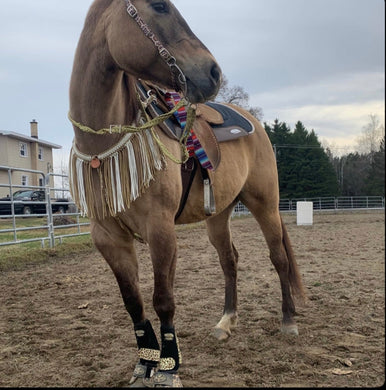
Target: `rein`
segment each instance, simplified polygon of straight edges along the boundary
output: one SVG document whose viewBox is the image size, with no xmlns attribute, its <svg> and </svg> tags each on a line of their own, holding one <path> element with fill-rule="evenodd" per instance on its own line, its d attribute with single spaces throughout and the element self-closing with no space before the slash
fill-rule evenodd
<svg viewBox="0 0 386 390">
<path fill-rule="evenodd" d="M 126 125 L 112 125 L 108 128 L 104 128 L 97 130 L 93 129 L 74 120 L 69 112 L 68 118 L 72 124 L 82 131 L 87 133 L 100 135 L 109 134 L 116 134 L 139 133 L 150 129 L 154 138 L 163 152 L 175 163 L 183 164 L 188 160 L 189 154 L 186 147 L 186 143 L 195 118 L 195 107 L 190 104 L 185 96 L 187 89 L 186 78 L 181 69 L 176 62 L 176 58 L 170 54 L 170 53 L 151 30 L 138 13 L 136 7 L 132 4 L 130 0 L 125 0 L 127 13 L 131 17 L 136 21 L 144 35 L 152 41 L 157 49 L 161 57 L 169 67 L 171 72 L 172 81 L 176 88 L 182 90 L 184 97 L 175 107 L 168 112 L 151 120 L 146 112 L 147 103 L 142 102 L 137 92 L 137 97 L 141 104 L 143 114 L 147 121 L 140 126 Z M 154 132 L 153 127 L 158 125 L 168 119 L 176 112 L 184 106 L 188 106 L 187 115 L 187 122 L 183 133 L 180 140 L 181 147 L 184 155 L 183 160 L 177 159 L 172 155 Z M 179 83 L 179 87 L 176 83 L 176 76 Z M 103 153 L 108 155 L 110 150 Z"/>
<path fill-rule="evenodd" d="M 176 88 L 176 90 L 180 89 L 176 83 L 176 76 L 179 83 L 179 87 L 181 87 L 181 91 L 185 97 L 187 90 L 186 78 L 180 67 L 177 65 L 175 57 L 171 55 L 169 51 L 165 48 L 161 42 L 151 30 L 149 27 L 140 16 L 135 6 L 131 2 L 130 0 L 125 0 L 127 8 L 127 14 L 135 20 L 146 37 L 150 39 L 158 50 L 160 56 L 170 68 L 173 83 Z"/>
<path fill-rule="evenodd" d="M 157 143 L 164 154 L 175 163 L 182 164 L 188 160 L 189 154 L 186 144 L 192 127 L 195 120 L 196 114 L 195 106 L 190 104 L 184 99 L 183 99 L 173 108 L 168 112 L 151 120 L 146 111 L 146 103 L 142 102 L 137 93 L 137 98 L 141 104 L 142 112 L 147 121 L 140 126 L 128 125 L 112 125 L 108 128 L 104 128 L 97 130 L 91 128 L 76 121 L 72 118 L 70 113 L 68 113 L 68 118 L 73 125 L 85 133 L 98 135 L 115 134 L 125 134 L 124 140 L 128 134 L 144 133 L 147 130 L 150 130 L 154 139 Z M 184 156 L 182 160 L 173 156 L 162 142 L 154 130 L 154 127 L 165 121 L 171 117 L 180 109 L 185 106 L 188 106 L 186 126 L 179 142 Z M 114 146 L 112 149 L 108 150 L 97 156 L 94 155 L 90 156 L 81 153 L 76 149 L 78 156 L 87 161 L 91 161 L 92 159 L 101 160 L 115 152 L 118 146 Z M 121 141 L 117 144 L 121 146 Z"/>
<path fill-rule="evenodd" d="M 147 111 L 148 106 L 155 98 L 148 93 L 148 98 L 143 101 L 137 89 L 136 95 L 140 105 L 140 111 L 135 123 L 131 125 L 120 125 L 112 124 L 109 128 L 94 129 L 73 119 L 69 111 L 68 118 L 73 125 L 84 133 L 98 135 L 119 134 L 123 137 L 112 147 L 96 155 L 88 155 L 79 150 L 74 139 L 71 149 L 69 171 L 71 193 L 77 206 L 81 210 L 82 214 L 103 219 L 112 216 L 129 209 L 131 203 L 141 195 L 155 178 L 155 173 L 165 168 L 165 156 L 177 164 L 184 164 L 189 158 L 189 152 L 187 146 L 189 135 L 196 117 L 196 106 L 191 104 L 186 98 L 181 99 L 170 111 L 151 119 Z M 173 83 L 177 90 L 182 90 L 186 96 L 187 85 L 185 76 L 178 66 L 175 59 L 156 37 L 138 14 L 137 10 L 129 0 L 125 0 L 128 14 L 137 22 L 146 37 L 152 41 L 158 50 L 160 56 L 170 68 Z M 179 141 L 182 158 L 175 157 L 162 142 L 154 128 L 168 119 L 184 107 L 188 107 L 186 123 Z"/>
</svg>

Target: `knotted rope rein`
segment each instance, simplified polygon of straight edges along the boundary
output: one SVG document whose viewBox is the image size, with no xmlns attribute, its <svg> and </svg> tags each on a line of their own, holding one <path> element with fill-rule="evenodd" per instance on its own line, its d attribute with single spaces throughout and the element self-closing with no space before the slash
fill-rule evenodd
<svg viewBox="0 0 386 390">
<path fill-rule="evenodd" d="M 104 128 L 97 130 L 91 128 L 76 121 L 72 118 L 70 113 L 68 114 L 68 118 L 72 124 L 85 133 L 98 135 L 115 134 L 125 134 L 132 133 L 130 134 L 140 133 L 150 129 L 153 137 L 166 156 L 176 163 L 181 164 L 185 163 L 189 157 L 186 144 L 196 116 L 196 109 L 195 105 L 192 105 L 183 99 L 172 109 L 168 112 L 152 119 L 147 114 L 145 105 L 137 94 L 137 97 L 141 104 L 142 114 L 146 117 L 146 122 L 139 126 L 129 125 L 112 125 L 108 128 Z M 154 130 L 154 127 L 162 123 L 174 115 L 174 113 L 184 106 L 188 106 L 187 115 L 187 122 L 179 142 L 180 142 L 182 153 L 184 157 L 181 159 L 174 157 L 164 144 L 162 142 Z"/>
<path fill-rule="evenodd" d="M 141 125 L 110 125 L 110 127 L 97 130 L 74 120 L 69 112 L 68 117 L 71 123 L 80 130 L 86 133 L 97 135 L 121 134 L 122 138 L 118 143 L 98 155 L 88 155 L 83 153 L 77 148 L 75 138 L 71 150 L 69 171 L 70 175 L 70 190 L 75 202 L 83 214 L 93 217 L 105 218 L 109 216 L 114 216 L 130 208 L 130 203 L 140 196 L 154 178 L 154 173 L 164 168 L 164 156 L 169 157 L 174 163 L 183 164 L 189 159 L 189 153 L 187 147 L 187 141 L 196 116 L 196 107 L 190 104 L 186 99 L 182 99 L 168 112 L 151 119 L 147 113 L 146 108 L 151 102 L 150 96 L 144 103 L 136 90 L 137 99 L 140 103 L 141 114 L 136 123 Z M 179 141 L 182 151 L 182 159 L 173 156 L 172 154 L 162 142 L 154 128 L 171 117 L 182 107 L 187 107 L 187 122 Z M 127 7 L 127 12 L 138 24 L 145 36 L 152 40 L 160 55 L 169 67 L 171 74 L 172 81 L 176 88 L 182 90 L 185 97 L 187 88 L 186 79 L 182 71 L 178 66 L 174 57 L 169 53 L 144 22 L 129 0 L 125 0 Z M 99 201 L 96 191 L 98 184 L 100 188 L 99 193 Z M 156 149 L 153 140 L 158 147 Z"/>
<path fill-rule="evenodd" d="M 160 139 L 154 127 L 172 116 L 186 101 L 179 102 L 174 108 L 167 113 L 150 120 L 145 110 L 145 105 L 140 99 L 143 112 L 140 119 L 145 123 L 139 126 L 129 125 L 113 125 L 109 127 L 96 130 L 77 122 L 69 115 L 70 122 L 82 131 L 88 134 L 104 135 L 109 134 L 122 134 L 122 138 L 117 144 L 97 155 L 88 155 L 79 150 L 74 139 L 73 146 L 71 150 L 69 170 L 71 195 L 82 214 L 103 219 L 110 216 L 114 216 L 130 208 L 130 203 L 141 195 L 154 179 L 155 172 L 164 169 L 164 156 L 170 158 L 173 162 L 181 164 L 187 161 L 189 157 L 187 146 L 187 140 L 196 115 L 194 107 L 189 106 L 188 113 L 187 125 L 180 139 L 180 143 L 182 150 L 182 158 L 174 157 Z M 98 197 L 104 201 L 98 201 Z"/>
</svg>

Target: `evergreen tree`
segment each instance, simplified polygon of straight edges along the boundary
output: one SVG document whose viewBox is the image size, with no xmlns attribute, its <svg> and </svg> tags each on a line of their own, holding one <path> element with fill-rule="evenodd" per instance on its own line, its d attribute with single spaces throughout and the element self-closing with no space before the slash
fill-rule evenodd
<svg viewBox="0 0 386 390">
<path fill-rule="evenodd" d="M 342 196 L 362 196 L 367 195 L 365 190 L 366 182 L 366 178 L 368 177 L 370 168 L 370 154 L 359 154 L 358 152 L 354 152 L 342 157 L 341 183 L 342 191 Z"/>
<path fill-rule="evenodd" d="M 289 127 L 284 123 L 275 120 L 273 127 L 265 123 L 265 128 L 276 152 L 279 180 L 281 198 L 293 198 L 316 197 L 337 196 L 339 191 L 336 173 L 333 166 L 330 161 L 328 156 L 322 147 L 314 131 L 309 132 L 300 121 L 297 122 L 294 130 L 292 133 Z"/>
<path fill-rule="evenodd" d="M 290 128 L 283 122 L 281 123 L 277 118 L 271 126 L 264 122 L 265 129 L 269 137 L 274 149 L 277 163 L 278 172 L 281 197 L 286 199 L 287 195 L 287 179 L 288 175 L 286 162 L 290 156 L 291 150 L 282 146 L 289 143 L 290 132 Z"/>
<path fill-rule="evenodd" d="M 365 182 L 365 190 L 368 196 L 385 196 L 385 138 L 384 136 L 380 143 L 379 151 L 372 154 L 372 161 L 368 176 Z"/>
</svg>

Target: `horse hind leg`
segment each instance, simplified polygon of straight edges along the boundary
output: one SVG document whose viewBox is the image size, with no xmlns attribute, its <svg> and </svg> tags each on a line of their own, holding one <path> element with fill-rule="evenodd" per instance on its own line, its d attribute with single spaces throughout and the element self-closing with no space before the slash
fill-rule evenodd
<svg viewBox="0 0 386 390">
<path fill-rule="evenodd" d="M 211 218 L 206 221 L 208 234 L 210 241 L 217 251 L 222 269 L 224 273 L 225 281 L 225 303 L 222 317 L 214 329 L 214 336 L 219 340 L 225 340 L 231 335 L 231 331 L 237 324 L 237 275 L 238 253 L 232 241 L 230 226 L 230 218 L 234 204 L 220 214 Z"/>
<path fill-rule="evenodd" d="M 247 199 L 242 199 L 242 201 L 252 213 L 258 222 L 262 230 L 270 252 L 270 258 L 279 276 L 282 295 L 282 332 L 286 334 L 291 334 L 298 335 L 298 328 L 294 318 L 296 311 L 293 296 L 297 297 L 301 301 L 305 300 L 305 295 L 303 285 L 287 231 L 279 213 L 278 207 L 273 208 L 265 204 L 258 203 Z"/>
</svg>

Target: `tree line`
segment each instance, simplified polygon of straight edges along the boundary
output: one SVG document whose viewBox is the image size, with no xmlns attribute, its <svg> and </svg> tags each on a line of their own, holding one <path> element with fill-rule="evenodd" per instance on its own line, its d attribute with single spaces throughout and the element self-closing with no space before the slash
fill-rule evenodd
<svg viewBox="0 0 386 390">
<path fill-rule="evenodd" d="M 383 126 L 376 115 L 370 115 L 370 122 L 363 128 L 362 135 L 358 140 L 357 151 L 340 156 L 336 156 L 331 148 L 322 146 L 315 131 L 306 129 L 302 122 L 298 120 L 293 131 L 286 122 L 281 122 L 277 119 L 272 124 L 264 122 L 264 127 L 272 144 L 277 163 L 279 178 L 280 195 L 282 199 L 291 198 L 331 197 L 342 196 L 385 196 L 385 134 Z M 249 107 L 249 95 L 240 87 L 230 87 L 226 77 L 216 100 L 236 104 L 246 109 L 261 121 L 264 113 L 260 107 Z"/>
<path fill-rule="evenodd" d="M 385 196 L 385 135 L 367 151 L 358 151 L 339 156 L 335 156 L 329 148 L 324 148 L 313 130 L 309 131 L 304 126 L 301 121 L 297 122 L 293 132 L 286 123 L 275 120 L 273 124 L 264 123 L 265 129 L 271 141 L 276 157 L 279 176 L 280 193 L 282 198 L 317 197 L 340 196 Z M 365 146 L 363 138 L 360 145 Z M 375 116 L 370 116 L 373 120 Z M 375 131 L 380 130 L 375 127 Z"/>
</svg>

